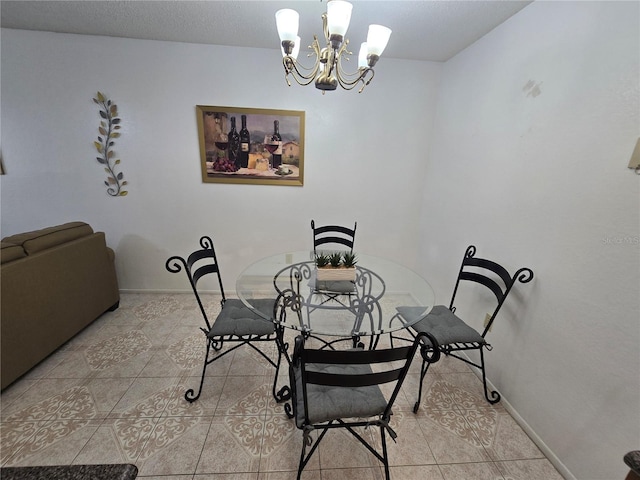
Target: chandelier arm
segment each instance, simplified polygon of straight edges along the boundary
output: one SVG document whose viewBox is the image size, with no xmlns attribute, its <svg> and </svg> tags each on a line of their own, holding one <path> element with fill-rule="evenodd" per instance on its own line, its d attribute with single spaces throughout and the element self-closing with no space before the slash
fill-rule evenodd
<svg viewBox="0 0 640 480">
<path fill-rule="evenodd" d="M 337 55 L 338 58 L 342 58 L 343 54 L 348 56 L 352 56 L 353 52 L 347 50 L 347 47 L 349 43 L 349 39 L 345 39 L 341 46 L 338 50 Z"/>
<path fill-rule="evenodd" d="M 367 70 L 373 70 L 369 67 L 359 68 L 356 72 L 350 73 L 345 71 L 340 63 L 338 66 L 338 77 L 342 83 L 349 85 L 356 83 L 363 77 Z"/>
<path fill-rule="evenodd" d="M 337 78 L 339 83 L 342 88 L 349 90 L 351 89 L 361 81 L 363 80 L 364 75 L 366 72 L 362 71 L 356 78 L 352 79 L 346 79 L 339 75 L 337 75 Z"/>
<path fill-rule="evenodd" d="M 291 66 L 290 70 L 294 71 L 299 77 L 306 80 L 315 78 L 319 67 L 318 66 L 317 61 L 315 66 L 311 68 L 308 68 L 302 65 L 295 59 L 291 61 Z M 309 72 L 304 74 L 304 71 Z"/>
<path fill-rule="evenodd" d="M 319 60 L 321 55 L 321 51 L 319 43 L 316 35 L 314 35 L 314 39 L 312 44 L 307 47 L 308 49 L 312 51 L 307 54 L 307 58 L 312 57 L 310 56 L 315 55 L 315 59 L 313 67 L 308 68 L 298 62 L 297 59 L 293 59 L 294 63 L 300 68 L 297 69 L 299 74 L 303 76 L 306 80 L 310 74 L 315 77 L 319 68 Z M 301 74 L 300 69 L 310 72 L 308 75 Z"/>
<path fill-rule="evenodd" d="M 341 87 L 345 90 L 351 90 L 355 88 L 360 82 L 364 83 L 360 91 L 366 86 L 363 79 L 361 78 L 356 79 L 358 80 L 348 83 L 346 83 L 340 80 L 341 79 L 338 80 Z"/>
<path fill-rule="evenodd" d="M 344 40 L 346 41 L 340 49 L 338 54 L 337 75 L 341 86 L 357 84 L 367 73 L 369 71 L 373 72 L 372 67 L 363 67 L 352 73 L 346 72 L 341 60 L 350 61 L 350 56 L 354 54 L 350 51 L 346 51 L 346 47 L 348 43 L 348 40 Z"/>
<path fill-rule="evenodd" d="M 369 71 L 373 71 L 370 67 L 360 68 L 355 73 L 349 73 L 345 71 L 342 64 L 342 60 L 348 61 L 350 57 L 344 57 L 340 56 L 337 66 L 337 77 L 338 81 L 342 88 L 349 90 L 353 89 L 361 80 L 364 84 L 365 77 Z M 346 52 L 349 54 L 351 52 Z"/>
<path fill-rule="evenodd" d="M 363 84 L 358 93 L 361 93 L 367 85 L 369 85 L 371 81 L 372 81 L 375 74 L 374 70 L 372 68 L 368 68 L 365 72 L 362 77 Z M 365 82 L 365 77 L 368 72 L 370 72 L 370 77 Z"/>
<path fill-rule="evenodd" d="M 304 86 L 308 85 L 315 80 L 316 73 L 317 69 L 314 69 L 310 74 L 306 75 L 299 71 L 297 61 L 289 59 L 288 67 L 286 64 L 285 67 L 285 79 L 290 87 L 291 84 L 288 79 L 289 73 L 293 78 L 299 85 Z"/>
<path fill-rule="evenodd" d="M 329 45 L 330 39 L 328 23 L 328 16 L 326 12 L 321 15 L 321 16 L 323 24 L 323 31 L 325 38 L 325 43 Z"/>
<path fill-rule="evenodd" d="M 314 67 L 308 68 L 301 64 L 293 57 L 289 55 L 283 57 L 283 64 L 285 71 L 285 79 L 290 87 L 291 84 L 288 78 L 290 73 L 298 85 L 304 86 L 309 85 L 316 78 L 319 68 L 320 47 L 316 36 L 314 34 L 314 43 L 307 48 L 314 50 L 308 54 L 307 57 L 316 56 Z M 307 72 L 306 74 L 303 70 Z"/>
<path fill-rule="evenodd" d="M 374 69 L 367 67 L 360 69 L 358 77 L 352 81 L 346 81 L 339 76 L 338 77 L 339 83 L 343 89 L 347 90 L 351 90 L 361 83 L 362 85 L 358 92 L 359 94 L 363 91 L 366 86 L 370 84 L 375 74 Z"/>
</svg>

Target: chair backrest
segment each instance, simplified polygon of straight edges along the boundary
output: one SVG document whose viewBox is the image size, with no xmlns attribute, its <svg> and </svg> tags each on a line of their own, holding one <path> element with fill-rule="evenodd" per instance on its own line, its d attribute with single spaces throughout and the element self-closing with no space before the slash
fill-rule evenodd
<svg viewBox="0 0 640 480">
<path fill-rule="evenodd" d="M 436 362 L 440 355 L 437 341 L 431 334 L 421 332 L 411 344 L 394 348 L 375 350 L 352 349 L 350 350 L 306 349 L 304 345 L 305 341 L 302 335 L 296 337 L 292 363 L 292 368 L 298 368 L 300 372 L 304 399 L 304 418 L 308 421 L 308 409 L 307 386 L 311 384 L 336 387 L 353 388 L 373 386 L 393 382 L 397 382 L 389 399 L 382 417 L 388 419 L 391 413 L 391 409 L 398 395 L 420 342 L 431 343 L 438 357 L 430 361 Z M 331 370 L 316 371 L 306 368 L 307 364 L 322 365 L 323 367 L 335 365 L 366 365 L 375 366 L 371 373 L 351 373 L 344 371 L 337 373 L 327 373 Z"/>
<path fill-rule="evenodd" d="M 317 252 L 317 247 L 323 247 L 318 250 L 322 250 L 327 246 L 332 246 L 334 247 L 328 250 L 334 250 L 337 245 L 347 246 L 351 252 L 353 251 L 357 222 L 354 223 L 353 229 L 346 227 L 335 225 L 316 226 L 314 220 L 311 220 L 311 226 L 313 234 L 313 240 L 314 254 Z"/>
<path fill-rule="evenodd" d="M 178 273 L 184 268 L 190 284 L 208 328 L 210 329 L 211 325 L 200 297 L 198 289 L 198 281 L 209 274 L 216 274 L 222 298 L 221 303 L 222 305 L 226 300 L 220 272 L 212 239 L 208 236 L 202 236 L 200 240 L 201 249 L 197 250 L 192 253 L 185 259 L 179 256 L 172 256 L 166 262 L 166 269 L 172 273 Z"/>
<path fill-rule="evenodd" d="M 483 338 L 490 329 L 495 318 L 516 281 L 523 283 L 531 281 L 533 277 L 533 273 L 531 269 L 524 267 L 519 269 L 512 276 L 504 267 L 493 261 L 475 257 L 476 251 L 476 247 L 471 244 L 466 250 L 455 285 L 449 308 L 451 311 L 455 311 L 454 303 L 460 282 L 465 281 L 470 281 L 483 285 L 493 292 L 497 301 L 497 305 L 483 331 Z"/>
</svg>

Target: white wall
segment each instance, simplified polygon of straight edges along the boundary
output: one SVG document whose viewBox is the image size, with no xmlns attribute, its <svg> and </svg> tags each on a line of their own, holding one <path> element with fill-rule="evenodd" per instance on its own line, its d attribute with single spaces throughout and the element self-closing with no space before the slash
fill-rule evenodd
<svg viewBox="0 0 640 480">
<path fill-rule="evenodd" d="M 531 267 L 535 274 L 534 282 L 520 286 L 505 306 L 489 337 L 495 348 L 488 355 L 488 376 L 510 404 L 578 480 L 624 479 L 627 470 L 621 458 L 628 451 L 640 448 L 640 177 L 626 167 L 640 132 L 639 104 L 640 6 L 637 2 L 535 2 L 447 63 L 443 71 L 434 138 L 425 185 L 422 225 L 425 258 L 424 269 L 434 281 L 438 299 L 448 298 L 466 245 L 477 244 L 479 256 L 494 257 L 510 268 Z M 479 307 L 475 325 L 480 327 L 485 313 Z"/>
<path fill-rule="evenodd" d="M 310 220 L 358 224 L 357 240 L 360 251 L 394 258 L 410 266 L 416 262 L 419 241 L 416 221 L 422 180 L 426 171 L 426 149 L 429 143 L 441 64 L 380 59 L 375 79 L 363 93 L 338 91 L 323 95 L 315 87 L 286 86 L 279 51 L 81 36 L 2 29 L 2 157 L 7 174 L 1 177 L 2 236 L 80 219 L 107 233 L 108 244 L 116 250 L 118 277 L 122 290 L 186 289 L 185 278 L 167 273 L 164 264 L 169 255 L 191 253 L 203 233 L 214 236 L 227 288 L 233 291 L 237 274 L 255 259 L 287 250 L 311 248 Z M 306 111 L 305 183 L 303 187 L 202 184 L 195 104 L 299 110 Z M 91 101 L 99 89 L 118 105 L 123 129 L 115 145 L 129 193 L 126 197 L 109 198 L 103 184 L 106 176 L 93 148 L 99 122 L 98 107 Z"/>
</svg>

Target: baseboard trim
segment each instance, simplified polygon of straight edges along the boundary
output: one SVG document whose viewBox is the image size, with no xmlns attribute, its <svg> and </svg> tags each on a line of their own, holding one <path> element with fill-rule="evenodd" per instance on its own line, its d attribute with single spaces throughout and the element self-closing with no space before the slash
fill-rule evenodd
<svg viewBox="0 0 640 480">
<path fill-rule="evenodd" d="M 516 422 L 531 439 L 562 476 L 566 480 L 577 480 L 577 479 L 540 437 L 528 423 L 524 420 L 513 406 L 509 402 L 500 391 L 501 398 L 500 403 Z M 482 383 L 482 378 L 481 371 L 474 367 L 470 367 L 473 372 L 479 379 Z M 488 378 L 487 383 L 490 390 L 497 390 Z"/>
<path fill-rule="evenodd" d="M 537 446 L 563 477 L 567 480 L 577 480 L 576 478 L 537 434 L 529 424 L 524 420 L 510 403 L 503 396 L 501 402 L 506 410 Z M 495 387 L 489 383 L 492 389 Z"/>
</svg>

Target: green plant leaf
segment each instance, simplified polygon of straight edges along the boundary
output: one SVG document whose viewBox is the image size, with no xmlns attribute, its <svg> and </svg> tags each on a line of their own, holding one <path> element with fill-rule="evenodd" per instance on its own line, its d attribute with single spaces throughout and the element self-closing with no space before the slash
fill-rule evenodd
<svg viewBox="0 0 640 480">
<path fill-rule="evenodd" d="M 339 267 L 342 259 L 342 254 L 339 252 L 334 252 L 329 255 L 329 262 L 333 268 Z"/>
<path fill-rule="evenodd" d="M 119 195 L 121 196 L 125 196 L 129 193 L 126 191 L 121 191 Z"/>
<path fill-rule="evenodd" d="M 121 163 L 121 161 L 122 160 L 118 159 L 116 161 L 115 159 L 114 165 L 117 165 Z"/>
<path fill-rule="evenodd" d="M 96 147 L 97 151 L 101 153 L 103 152 L 103 148 L 102 144 L 98 142 L 94 142 L 94 146 Z"/>
<path fill-rule="evenodd" d="M 120 133 L 116 132 L 112 133 L 111 137 L 114 138 L 118 138 L 120 137 Z"/>
<path fill-rule="evenodd" d="M 329 256 L 324 253 L 320 252 L 316 254 L 315 261 L 317 267 L 321 268 L 327 266 L 329 263 Z"/>
</svg>

